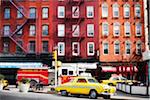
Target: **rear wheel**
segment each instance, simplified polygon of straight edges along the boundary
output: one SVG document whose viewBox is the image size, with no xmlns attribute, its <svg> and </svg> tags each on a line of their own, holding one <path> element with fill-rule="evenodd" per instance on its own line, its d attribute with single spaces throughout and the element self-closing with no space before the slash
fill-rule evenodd
<svg viewBox="0 0 150 100">
<path fill-rule="evenodd" d="M 62 96 L 67 96 L 68 94 L 66 90 L 62 90 L 61 93 Z"/>
<path fill-rule="evenodd" d="M 94 99 L 98 98 L 97 97 L 97 92 L 95 90 L 91 90 L 89 94 L 89 98 Z"/>
</svg>

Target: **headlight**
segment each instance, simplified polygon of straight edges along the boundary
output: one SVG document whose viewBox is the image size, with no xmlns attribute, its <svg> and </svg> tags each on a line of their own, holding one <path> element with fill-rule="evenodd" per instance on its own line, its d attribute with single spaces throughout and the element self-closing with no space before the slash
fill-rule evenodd
<svg viewBox="0 0 150 100">
<path fill-rule="evenodd" d="M 110 89 L 110 86 L 106 85 L 104 85 L 104 89 Z"/>
</svg>

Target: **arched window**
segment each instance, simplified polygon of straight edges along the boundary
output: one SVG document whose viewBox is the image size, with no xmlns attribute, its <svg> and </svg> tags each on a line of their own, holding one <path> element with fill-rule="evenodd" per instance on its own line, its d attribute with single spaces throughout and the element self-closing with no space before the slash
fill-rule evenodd
<svg viewBox="0 0 150 100">
<path fill-rule="evenodd" d="M 130 36 L 131 31 L 130 27 L 130 23 L 129 22 L 125 22 L 124 27 L 125 32 L 125 36 Z"/>
<path fill-rule="evenodd" d="M 118 55 L 119 53 L 120 55 L 120 45 L 119 41 L 115 41 L 114 46 L 114 53 Z"/>
<path fill-rule="evenodd" d="M 117 22 L 116 21 L 113 25 L 113 30 L 114 36 L 119 36 L 120 34 L 120 24 Z"/>
<path fill-rule="evenodd" d="M 103 41 L 103 54 L 105 55 L 109 54 L 109 44 L 106 40 L 104 43 Z"/>
<path fill-rule="evenodd" d="M 131 42 L 130 41 L 126 41 L 125 44 L 125 53 L 126 55 L 130 55 L 131 53 Z"/>
<path fill-rule="evenodd" d="M 108 6 L 105 2 L 103 5 L 102 3 L 102 17 L 108 17 Z"/>
<path fill-rule="evenodd" d="M 125 18 L 129 18 L 130 14 L 130 8 L 129 4 L 125 4 L 124 7 L 124 16 Z"/>
<path fill-rule="evenodd" d="M 136 36 L 141 36 L 141 29 L 142 31 L 141 27 L 141 23 L 136 23 L 135 29 L 136 31 Z"/>
<path fill-rule="evenodd" d="M 136 4 L 135 7 L 135 17 L 141 17 L 141 8 L 139 4 Z"/>
<path fill-rule="evenodd" d="M 109 34 L 109 26 L 107 22 L 104 22 L 102 25 L 102 32 L 104 36 L 108 36 Z"/>
<path fill-rule="evenodd" d="M 137 55 L 141 55 L 142 51 L 142 45 L 141 41 L 137 41 L 136 44 L 136 53 Z"/>
<path fill-rule="evenodd" d="M 116 17 L 114 18 L 119 17 L 119 6 L 116 2 L 114 5 L 113 3 L 113 17 Z"/>
</svg>

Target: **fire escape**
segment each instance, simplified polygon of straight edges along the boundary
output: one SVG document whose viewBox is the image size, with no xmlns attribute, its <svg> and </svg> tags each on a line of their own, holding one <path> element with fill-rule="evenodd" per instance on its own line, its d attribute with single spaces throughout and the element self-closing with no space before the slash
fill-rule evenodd
<svg viewBox="0 0 150 100">
<path fill-rule="evenodd" d="M 16 29 L 12 31 L 13 30 L 5 31 L 5 33 L 3 29 L 2 34 L 2 36 L 3 40 L 8 39 L 9 39 L 14 42 L 17 46 L 21 48 L 21 49 L 26 55 L 27 51 L 18 41 L 18 37 L 14 35 L 16 35 L 22 28 L 23 30 L 23 28 L 29 21 L 30 20 L 35 20 L 35 18 L 29 17 L 29 15 L 26 9 L 16 0 L 7 0 L 5 1 L 1 1 L 3 2 L 12 4 L 16 9 L 17 10 L 23 15 L 23 22 L 18 29 L 17 27 Z M 13 23 L 15 24 L 11 26 L 16 26 L 17 23 Z M 22 9 L 23 10 L 20 9 L 21 7 Z"/>
<path fill-rule="evenodd" d="M 75 50 L 72 50 L 72 42 L 77 42 L 81 43 L 84 39 L 84 35 L 82 31 L 82 34 L 80 30 L 79 35 L 80 36 L 73 36 L 73 34 L 77 29 L 78 25 L 80 28 L 80 24 L 83 22 L 84 18 L 84 14 L 80 12 L 83 11 L 79 8 L 82 8 L 80 7 L 84 4 L 84 0 L 66 0 L 65 3 L 66 11 L 66 15 L 64 19 L 64 22 L 66 26 L 66 30 L 65 34 L 66 32 L 64 39 L 65 45 L 66 43 L 65 47 L 66 45 L 65 56 L 65 60 L 67 61 L 71 61 L 73 57 L 72 52 Z M 75 25 L 74 29 L 72 29 L 72 25 Z M 73 11 L 72 8 L 74 5 L 75 7 L 75 8 Z M 77 15 L 77 17 L 73 17 L 73 15 Z M 79 55 L 78 55 L 74 57 L 79 57 Z M 80 11 L 78 10 L 80 9 Z"/>
</svg>

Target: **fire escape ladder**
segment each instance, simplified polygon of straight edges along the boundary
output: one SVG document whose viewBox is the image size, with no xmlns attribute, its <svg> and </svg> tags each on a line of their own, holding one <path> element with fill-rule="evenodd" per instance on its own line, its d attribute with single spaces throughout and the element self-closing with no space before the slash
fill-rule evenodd
<svg viewBox="0 0 150 100">
<path fill-rule="evenodd" d="M 26 53 L 27 53 L 26 49 L 22 47 L 23 46 L 19 44 L 13 37 L 9 36 L 10 39 L 17 45 Z"/>
<path fill-rule="evenodd" d="M 28 21 L 29 20 L 25 20 L 23 24 L 18 28 L 16 28 L 16 30 L 10 35 L 13 36 L 21 30 Z"/>
<path fill-rule="evenodd" d="M 22 14 L 25 18 L 28 18 L 27 11 L 26 13 L 25 9 L 22 9 L 22 10 L 18 7 L 22 7 L 19 3 L 14 1 L 15 0 L 9 0 L 12 5 Z"/>
</svg>

